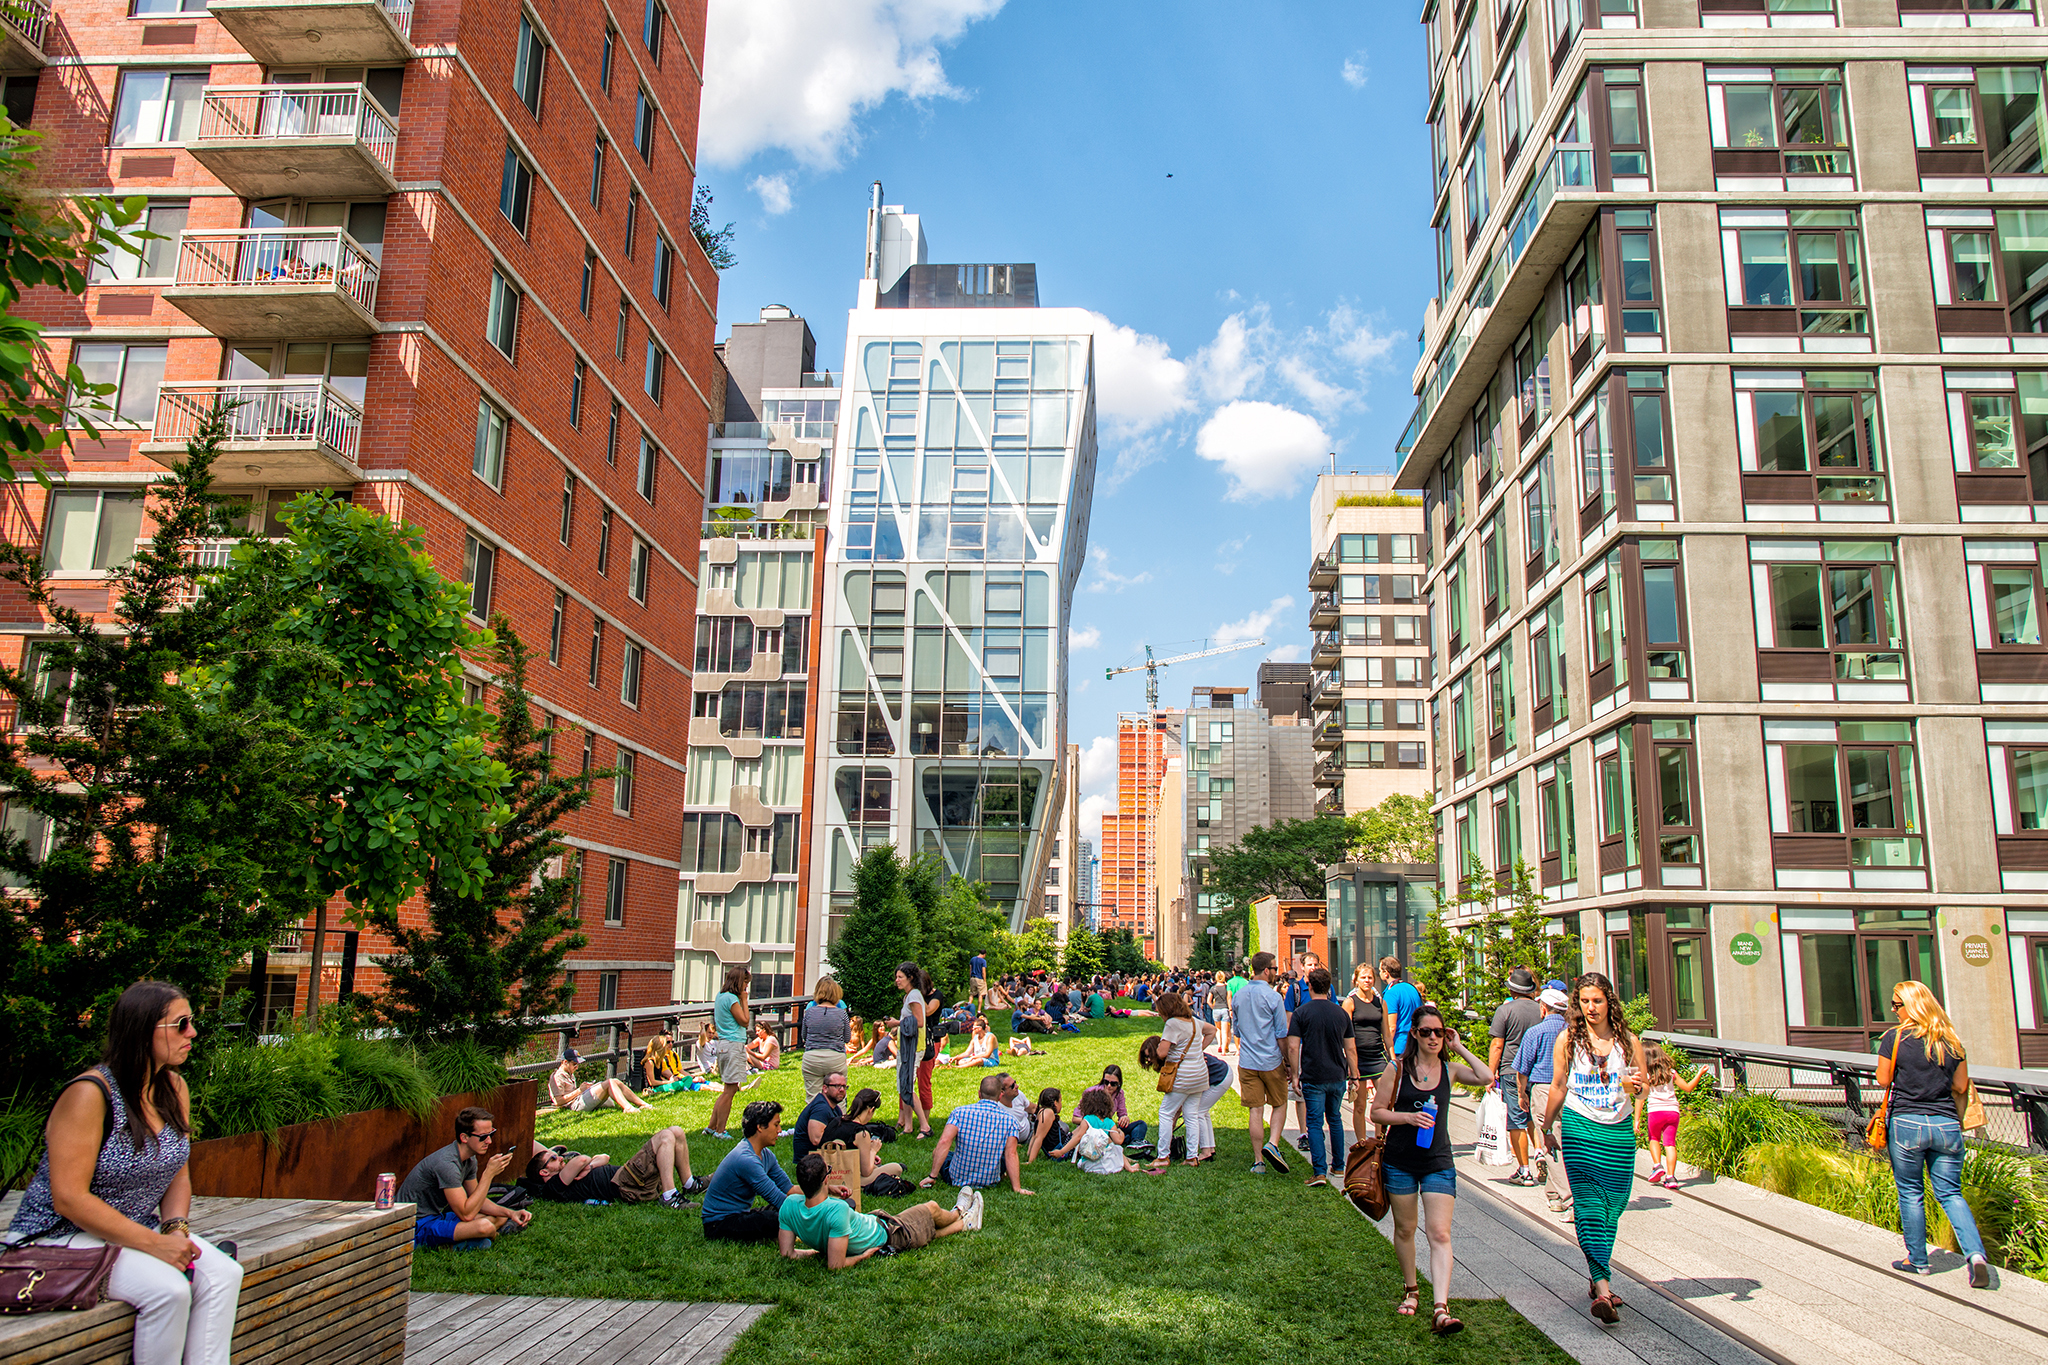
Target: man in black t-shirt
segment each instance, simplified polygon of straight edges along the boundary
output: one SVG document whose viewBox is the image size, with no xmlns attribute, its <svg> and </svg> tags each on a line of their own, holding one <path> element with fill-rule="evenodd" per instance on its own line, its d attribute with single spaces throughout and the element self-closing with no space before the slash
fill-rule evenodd
<svg viewBox="0 0 2048 1365">
<path fill-rule="evenodd" d="M 1504 1100 L 1509 1144 L 1518 1166 L 1509 1183 L 1533 1187 L 1543 1181 L 1530 1163 L 1529 1114 L 1523 1107 L 1511 1067 L 1524 1034 L 1544 1017 L 1542 1007 L 1535 998 L 1539 986 L 1531 968 L 1518 966 L 1507 979 L 1510 998 L 1496 1010 L 1491 1020 L 1489 1062 L 1497 1078 L 1497 1086 Z"/>
<path fill-rule="evenodd" d="M 1328 1186 L 1331 1162 L 1342 1162 L 1348 1150 L 1342 1123 L 1342 1107 L 1347 1083 L 1358 1079 L 1351 1017 L 1330 998 L 1332 979 L 1327 969 L 1317 966 L 1306 975 L 1310 998 L 1292 1012 L 1288 1036 L 1288 1046 L 1307 1106 L 1307 1129 L 1313 1173 L 1306 1183 L 1312 1187 Z M 1326 1153 L 1323 1139 L 1326 1121 L 1331 1149 Z"/>
<path fill-rule="evenodd" d="M 702 1191 L 709 1182 L 692 1176 L 685 1130 L 677 1125 L 657 1131 L 623 1166 L 612 1166 L 607 1155 L 568 1155 L 542 1147 L 531 1154 L 521 1184 L 539 1198 L 554 1202 L 574 1203 L 590 1201 L 636 1203 L 658 1200 L 669 1209 L 685 1209 L 692 1203 L 684 1196 Z"/>
<path fill-rule="evenodd" d="M 834 1072 L 826 1077 L 820 1091 L 801 1112 L 791 1130 L 793 1151 L 792 1166 L 823 1143 L 826 1130 L 845 1119 L 842 1106 L 848 1087 L 848 1078 L 844 1072 Z"/>
</svg>

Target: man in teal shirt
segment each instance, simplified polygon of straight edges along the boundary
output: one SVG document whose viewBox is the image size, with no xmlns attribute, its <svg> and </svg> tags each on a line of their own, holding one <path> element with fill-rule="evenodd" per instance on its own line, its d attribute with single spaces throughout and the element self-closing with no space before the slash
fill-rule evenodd
<svg viewBox="0 0 2048 1365">
<path fill-rule="evenodd" d="M 780 1255 L 792 1259 L 815 1254 L 823 1256 L 827 1269 L 844 1269 L 878 1254 L 890 1255 L 928 1245 L 932 1240 L 963 1230 L 969 1225 L 961 1209 L 946 1210 L 933 1200 L 895 1214 L 863 1214 L 826 1190 L 827 1168 L 824 1158 L 812 1152 L 797 1162 L 797 1182 L 803 1198 L 785 1198 L 778 1210 Z M 799 1241 L 809 1250 L 798 1249 Z"/>
</svg>

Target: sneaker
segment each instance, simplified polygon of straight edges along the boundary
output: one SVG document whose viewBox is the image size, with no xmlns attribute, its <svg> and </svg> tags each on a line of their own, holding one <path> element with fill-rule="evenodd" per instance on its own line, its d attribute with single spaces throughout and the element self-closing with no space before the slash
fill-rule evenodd
<svg viewBox="0 0 2048 1365">
<path fill-rule="evenodd" d="M 733 1135 L 728 1131 L 707 1128 L 700 1131 L 700 1135 L 718 1140 L 731 1141 Z"/>
<path fill-rule="evenodd" d="M 1927 1273 L 1928 1267 L 1914 1264 L 1909 1259 L 1898 1259 L 1891 1262 L 1891 1268 L 1900 1272 L 1912 1275 L 1921 1275 Z"/>
<path fill-rule="evenodd" d="M 1267 1166 L 1265 1162 L 1261 1161 L 1252 1164 L 1249 1169 L 1251 1174 L 1262 1175 L 1267 1172 Z"/>
<path fill-rule="evenodd" d="M 1283 1145 L 1277 1140 L 1270 1140 L 1260 1149 L 1266 1163 L 1271 1165 L 1282 1174 L 1289 1174 L 1290 1168 Z"/>
<path fill-rule="evenodd" d="M 1305 1183 L 1307 1188 L 1328 1187 L 1330 1182 L 1325 1174 L 1314 1174 Z"/>
<path fill-rule="evenodd" d="M 969 1190 L 970 1204 L 963 1212 L 963 1224 L 968 1230 L 977 1231 L 982 1229 L 985 1199 L 979 1190 Z"/>
<path fill-rule="evenodd" d="M 687 1210 L 693 1207 L 692 1201 L 682 1196 L 681 1191 L 672 1191 L 663 1195 L 660 1201 L 663 1207 L 672 1210 Z"/>
<path fill-rule="evenodd" d="M 1663 1166 L 1659 1165 L 1654 1167 L 1649 1174 L 1648 1179 L 1652 1184 L 1663 1185 L 1667 1178 L 1667 1174 Z"/>
<path fill-rule="evenodd" d="M 1991 1285 L 1990 1268 L 1986 1259 L 1981 1256 L 1972 1256 L 1969 1262 L 1969 1286 L 1975 1289 L 1989 1289 Z"/>
<path fill-rule="evenodd" d="M 1521 1187 L 1535 1187 L 1541 1183 L 1534 1173 L 1525 1169 L 1516 1172 L 1510 1179 L 1508 1183 Z"/>
<path fill-rule="evenodd" d="M 467 1252 L 489 1250 L 493 1245 L 493 1238 L 485 1238 L 471 1240 L 459 1241 L 454 1244 L 457 1250 Z"/>
<path fill-rule="evenodd" d="M 681 1194 L 687 1196 L 701 1193 L 709 1188 L 710 1182 L 708 1178 L 693 1176 L 678 1190 Z"/>
<path fill-rule="evenodd" d="M 1546 1183 L 1548 1176 L 1548 1164 L 1546 1160 L 1539 1158 L 1533 1164 L 1532 1168 L 1538 1184 Z"/>
<path fill-rule="evenodd" d="M 1549 1211 L 1556 1213 L 1563 1213 L 1566 1209 L 1566 1205 L 1562 1197 L 1553 1192 L 1547 1194 L 1546 1198 Z"/>
<path fill-rule="evenodd" d="M 1311 1150 L 1309 1142 L 1305 1134 L 1297 1137 L 1295 1144 L 1298 1150 L 1304 1154 L 1308 1154 Z"/>
</svg>

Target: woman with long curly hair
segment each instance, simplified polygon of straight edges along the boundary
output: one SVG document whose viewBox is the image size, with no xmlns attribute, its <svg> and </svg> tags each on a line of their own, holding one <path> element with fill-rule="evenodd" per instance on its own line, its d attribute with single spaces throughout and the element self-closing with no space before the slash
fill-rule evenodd
<svg viewBox="0 0 2048 1365">
<path fill-rule="evenodd" d="M 1959 1185 L 1965 1156 L 1962 1113 L 1971 1089 L 1964 1050 L 1950 1018 L 1925 984 L 1909 978 L 1892 987 L 1891 1006 L 1900 1022 L 1879 1039 L 1876 1084 L 1887 1093 L 1884 1108 L 1887 1153 L 1894 1172 L 1907 1258 L 1892 1262 L 1893 1268 L 1911 1274 L 1927 1274 L 1925 1184 L 1930 1175 L 1935 1193 L 1954 1230 L 1957 1245 L 1968 1259 L 1969 1283 L 1974 1288 L 1990 1288 L 1991 1279 L 1981 1236 Z"/>
<path fill-rule="evenodd" d="M 1617 1323 L 1622 1302 L 1612 1291 L 1609 1265 L 1620 1216 L 1630 1198 L 1636 1149 L 1633 1119 L 1635 1095 L 1643 1089 L 1644 1060 L 1641 1042 L 1629 1031 L 1614 984 L 1601 973 L 1588 972 L 1575 981 L 1565 1031 L 1558 1036 L 1553 1056 L 1553 1074 L 1561 1083 L 1552 1086 L 1542 1124 L 1547 1128 L 1562 1118 L 1562 1150 L 1573 1198 L 1577 1238 L 1588 1265 L 1592 1316 L 1606 1324 Z"/>
</svg>

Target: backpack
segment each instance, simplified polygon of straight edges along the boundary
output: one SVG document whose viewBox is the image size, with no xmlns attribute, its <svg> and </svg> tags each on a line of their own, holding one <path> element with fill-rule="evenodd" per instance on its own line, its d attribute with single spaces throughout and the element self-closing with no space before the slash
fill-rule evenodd
<svg viewBox="0 0 2048 1365">
<path fill-rule="evenodd" d="M 1082 1132 L 1078 1145 L 1076 1155 L 1083 1163 L 1091 1163 L 1101 1159 L 1107 1152 L 1111 1145 L 1109 1132 L 1090 1125 Z"/>
</svg>

